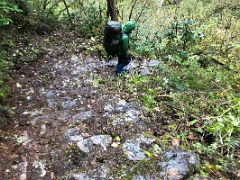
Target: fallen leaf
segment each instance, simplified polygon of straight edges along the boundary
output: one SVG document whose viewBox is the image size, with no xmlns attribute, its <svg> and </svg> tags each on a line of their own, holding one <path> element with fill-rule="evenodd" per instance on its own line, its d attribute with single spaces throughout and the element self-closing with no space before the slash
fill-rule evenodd
<svg viewBox="0 0 240 180">
<path fill-rule="evenodd" d="M 31 100 L 31 96 L 27 96 L 26 98 L 27 100 Z"/>
<path fill-rule="evenodd" d="M 153 158 L 153 154 L 146 150 L 144 150 L 144 152 L 148 157 Z"/>
<path fill-rule="evenodd" d="M 237 177 L 239 177 L 240 179 L 240 170 L 238 170 L 237 173 Z"/>
<path fill-rule="evenodd" d="M 86 138 L 90 137 L 91 135 L 87 133 L 81 133 L 82 136 Z"/>
<path fill-rule="evenodd" d="M 22 85 L 18 83 L 16 83 L 16 87 L 18 88 L 22 88 Z"/>
<path fill-rule="evenodd" d="M 190 134 L 186 137 L 190 140 L 193 140 L 194 139 L 194 135 L 192 134 Z"/>
<path fill-rule="evenodd" d="M 95 38 L 91 37 L 91 41 L 95 42 L 96 41 Z"/>
<path fill-rule="evenodd" d="M 160 108 L 158 107 L 154 107 L 153 110 L 155 110 L 157 112 L 161 112 Z"/>
<path fill-rule="evenodd" d="M 115 139 L 116 141 L 120 142 L 120 140 L 121 140 L 119 136 L 116 136 Z"/>
<path fill-rule="evenodd" d="M 178 147 L 180 143 L 180 140 L 177 138 L 173 138 L 172 140 L 172 144 L 173 146 L 177 146 Z"/>
<path fill-rule="evenodd" d="M 117 148 L 119 145 L 119 143 L 113 142 L 111 145 L 112 147 Z"/>
</svg>

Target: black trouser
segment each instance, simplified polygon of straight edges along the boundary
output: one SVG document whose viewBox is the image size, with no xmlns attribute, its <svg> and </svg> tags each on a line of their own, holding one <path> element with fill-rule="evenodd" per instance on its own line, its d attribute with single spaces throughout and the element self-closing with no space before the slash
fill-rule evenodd
<svg viewBox="0 0 240 180">
<path fill-rule="evenodd" d="M 118 61 L 117 70 L 116 68 L 117 73 L 123 73 L 124 72 L 124 68 L 131 62 L 131 57 L 127 56 L 129 57 L 126 57 L 118 56 Z"/>
</svg>

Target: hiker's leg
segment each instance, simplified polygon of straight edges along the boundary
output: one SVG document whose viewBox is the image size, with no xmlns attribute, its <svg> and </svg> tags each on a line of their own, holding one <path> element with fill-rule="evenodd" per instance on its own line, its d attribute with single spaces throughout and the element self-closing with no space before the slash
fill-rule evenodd
<svg viewBox="0 0 240 180">
<path fill-rule="evenodd" d="M 122 63 L 126 66 L 131 62 L 131 57 L 129 56 L 125 58 L 124 58 Z"/>
<path fill-rule="evenodd" d="M 124 68 L 125 66 L 123 62 L 124 62 L 124 58 L 120 56 L 118 56 L 118 64 L 116 70 L 116 72 L 120 74 L 124 73 Z"/>
<path fill-rule="evenodd" d="M 117 65 L 117 69 L 116 72 L 121 74 L 125 72 L 125 67 L 131 62 L 131 58 L 129 57 L 125 57 L 127 58 L 121 58 L 119 62 L 121 62 L 121 63 Z"/>
<path fill-rule="evenodd" d="M 124 69 L 125 65 L 123 64 L 121 64 L 117 66 L 116 72 L 120 74 L 122 74 L 126 71 Z"/>
<path fill-rule="evenodd" d="M 123 63 L 123 60 L 124 58 L 120 56 L 118 56 L 118 62 L 117 66 Z"/>
</svg>

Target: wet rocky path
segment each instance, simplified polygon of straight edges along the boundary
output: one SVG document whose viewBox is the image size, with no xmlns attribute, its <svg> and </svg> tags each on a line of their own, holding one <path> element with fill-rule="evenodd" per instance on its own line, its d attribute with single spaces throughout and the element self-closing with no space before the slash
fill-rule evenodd
<svg viewBox="0 0 240 180">
<path fill-rule="evenodd" d="M 11 83 L 14 88 L 12 94 L 11 103 L 15 105 L 13 109 L 14 113 L 14 122 L 8 132 L 12 138 L 1 139 L 1 147 L 6 148 L 1 150 L 1 163 L 0 172 L 2 179 L 18 179 L 22 180 L 31 179 L 75 179 L 79 180 L 96 179 L 131 179 L 135 180 L 154 179 L 185 179 L 193 175 L 194 169 L 198 162 L 198 157 L 194 153 L 181 151 L 175 148 L 166 151 L 152 132 L 161 131 L 161 123 L 155 125 L 147 115 L 140 103 L 136 99 L 137 94 L 130 94 L 127 90 L 127 78 L 115 76 L 116 60 L 105 61 L 93 56 L 87 56 L 81 48 L 85 43 L 79 38 L 75 38 L 73 34 L 68 35 L 70 38 L 61 43 L 62 33 L 55 33 L 52 44 L 45 47 L 45 55 L 34 64 L 26 65 L 20 70 L 15 72 L 12 78 Z M 134 60 L 129 66 L 129 74 L 139 73 L 149 76 L 154 75 L 154 68 L 161 62 L 154 60 L 140 63 Z M 49 42 L 46 37 L 39 40 L 42 44 Z"/>
</svg>

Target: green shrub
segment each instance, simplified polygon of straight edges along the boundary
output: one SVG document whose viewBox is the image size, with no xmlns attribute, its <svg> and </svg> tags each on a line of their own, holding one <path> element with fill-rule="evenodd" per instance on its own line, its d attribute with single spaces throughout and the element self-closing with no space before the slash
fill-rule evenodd
<svg viewBox="0 0 240 180">
<path fill-rule="evenodd" d="M 0 102 L 2 102 L 7 96 L 9 90 L 8 86 L 4 83 L 6 79 L 7 75 L 7 73 L 10 67 L 10 63 L 4 60 L 2 55 L 0 53 Z"/>
<path fill-rule="evenodd" d="M 74 23 L 76 27 L 77 32 L 82 35 L 88 37 L 93 37 L 98 36 L 103 34 L 103 29 L 105 25 L 106 20 L 105 13 L 106 15 L 106 10 L 104 7 L 105 5 L 100 2 L 92 1 L 88 2 L 82 2 L 82 4 L 80 5 L 78 5 L 78 9 L 74 9 L 72 10 L 72 14 L 74 18 Z"/>
<path fill-rule="evenodd" d="M 0 27 L 6 25 L 8 25 L 13 21 L 11 15 L 13 13 L 18 13 L 23 11 L 21 10 L 20 10 L 16 4 L 10 3 L 10 1 L 6 0 L 2 0 L 0 3 Z"/>
<path fill-rule="evenodd" d="M 240 102 L 239 98 L 234 98 L 230 107 L 223 111 L 220 115 L 213 117 L 208 117 L 208 119 L 203 127 L 206 133 L 213 134 L 214 138 L 214 142 L 215 143 L 211 144 L 211 147 L 214 151 L 219 153 L 223 155 L 227 155 L 229 157 L 233 157 L 235 153 L 240 146 L 240 135 L 239 137 L 240 129 Z"/>
</svg>

